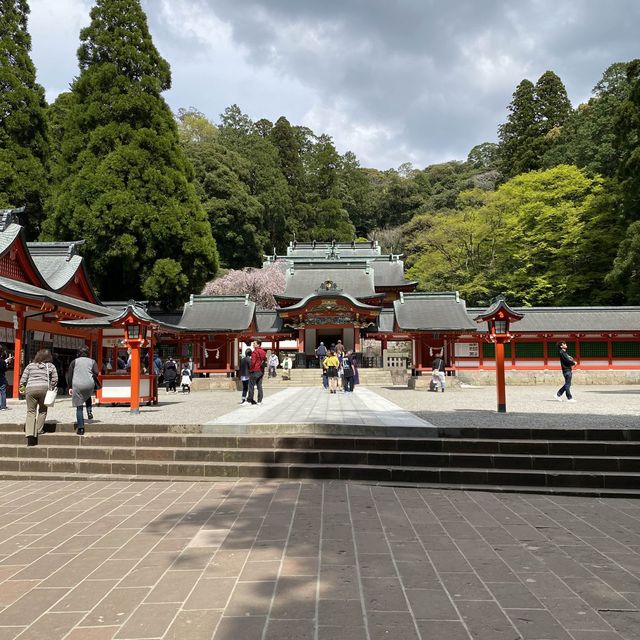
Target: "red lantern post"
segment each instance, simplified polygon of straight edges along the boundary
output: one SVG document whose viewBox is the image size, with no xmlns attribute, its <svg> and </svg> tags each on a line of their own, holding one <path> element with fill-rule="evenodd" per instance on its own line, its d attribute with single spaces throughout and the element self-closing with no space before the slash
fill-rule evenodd
<svg viewBox="0 0 640 640">
<path fill-rule="evenodd" d="M 139 414 L 140 398 L 141 360 L 140 355 L 140 351 L 145 342 L 146 325 L 141 324 L 139 319 L 130 315 L 124 320 L 125 336 L 125 344 L 131 349 L 130 396 L 130 412 L 134 414 Z"/>
<path fill-rule="evenodd" d="M 512 310 L 506 303 L 504 296 L 500 295 L 494 301 L 487 311 L 475 318 L 475 322 L 487 322 L 488 328 L 488 339 L 495 344 L 496 381 L 497 395 L 497 412 L 506 413 L 506 389 L 504 359 L 504 344 L 511 341 L 511 336 L 509 332 L 510 323 L 521 320 L 525 315 Z"/>
</svg>

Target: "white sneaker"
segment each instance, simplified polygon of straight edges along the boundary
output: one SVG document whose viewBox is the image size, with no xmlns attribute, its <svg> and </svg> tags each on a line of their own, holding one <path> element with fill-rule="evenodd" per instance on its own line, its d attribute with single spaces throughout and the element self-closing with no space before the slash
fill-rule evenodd
<svg viewBox="0 0 640 640">
<path fill-rule="evenodd" d="M 553 394 L 555 395 L 553 396 L 556 401 L 562 402 L 563 400 L 563 396 L 558 396 L 557 394 Z"/>
<path fill-rule="evenodd" d="M 576 403 L 576 402 L 575 398 L 570 398 L 572 399 L 568 399 L 567 402 L 572 403 Z"/>
</svg>

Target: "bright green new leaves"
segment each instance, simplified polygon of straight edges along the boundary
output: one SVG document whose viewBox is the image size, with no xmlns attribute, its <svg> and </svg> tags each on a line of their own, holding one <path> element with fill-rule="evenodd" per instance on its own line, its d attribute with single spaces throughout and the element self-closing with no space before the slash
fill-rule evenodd
<svg viewBox="0 0 640 640">
<path fill-rule="evenodd" d="M 593 250 L 591 227 L 597 224 L 597 216 L 603 195 L 601 178 L 590 178 L 575 167 L 560 166 L 553 169 L 523 174 L 502 185 L 496 192 L 470 191 L 460 195 L 457 211 L 424 217 L 423 226 L 417 218 L 411 225 L 418 230 L 411 237 L 409 249 L 420 252 L 420 256 L 408 273 L 409 277 L 417 279 L 424 290 L 459 290 L 470 303 L 485 303 L 496 293 L 505 293 L 515 303 L 530 305 L 556 305 L 574 303 L 579 296 L 602 285 L 603 271 L 593 273 L 588 265 L 589 251 Z M 602 237 L 597 261 L 611 255 L 611 243 L 605 244 Z"/>
<path fill-rule="evenodd" d="M 192 290 L 198 290 L 217 271 L 218 257 L 209 222 L 197 195 L 193 179 L 193 169 L 180 146 L 176 123 L 160 92 L 170 86 L 170 70 L 153 45 L 139 0 L 98 0 L 91 12 L 92 24 L 81 32 L 81 46 L 78 52 L 81 73 L 72 85 L 70 94 L 60 96 L 52 110 L 52 125 L 60 136 L 56 148 L 57 163 L 51 213 L 44 226 L 44 236 L 51 239 L 87 239 L 85 253 L 93 281 L 103 299 L 139 298 L 143 294 L 162 298 L 165 305 L 175 306 L 182 302 L 188 293 L 185 278 Z M 160 296 L 161 278 L 166 278 L 167 295 Z"/>
<path fill-rule="evenodd" d="M 45 111 L 44 89 L 36 83 L 35 68 L 30 57 L 31 39 L 27 30 L 27 20 L 29 9 L 26 0 L 0 0 L 0 207 L 27 207 L 21 219 L 30 239 L 37 237 L 43 214 L 43 204 L 47 194 L 47 165 L 49 153 L 49 145 Z"/>
</svg>

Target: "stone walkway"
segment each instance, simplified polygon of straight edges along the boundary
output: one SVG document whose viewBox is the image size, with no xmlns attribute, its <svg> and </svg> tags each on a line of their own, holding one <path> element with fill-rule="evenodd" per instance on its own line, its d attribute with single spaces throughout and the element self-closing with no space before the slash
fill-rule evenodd
<svg viewBox="0 0 640 640">
<path fill-rule="evenodd" d="M 137 483 L 109 482 L 4 482 L 0 482 L 0 629 L 1 640 L 97 640 L 154 638 L 187 640 L 638 640 L 640 628 L 640 501 L 450 491 L 358 485 L 339 482 Z"/>
<path fill-rule="evenodd" d="M 433 425 L 367 388 L 358 388 L 357 393 L 346 393 L 330 394 L 321 388 L 303 387 L 292 387 L 271 396 L 266 397 L 261 405 L 242 405 L 232 412 L 205 423 L 209 425 L 286 424 L 316 424 L 355 425 L 373 427 L 428 427 Z"/>
</svg>

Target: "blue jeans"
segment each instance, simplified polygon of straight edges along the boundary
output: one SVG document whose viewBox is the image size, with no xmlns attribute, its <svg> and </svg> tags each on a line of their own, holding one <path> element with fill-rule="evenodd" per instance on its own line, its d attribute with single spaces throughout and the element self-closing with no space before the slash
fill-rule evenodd
<svg viewBox="0 0 640 640">
<path fill-rule="evenodd" d="M 0 385 L 0 409 L 6 409 L 7 407 L 6 401 L 7 399 L 7 386 L 6 382 Z"/>
<path fill-rule="evenodd" d="M 563 374 L 565 382 L 564 384 L 557 393 L 558 397 L 561 397 L 565 393 L 568 400 L 572 398 L 571 391 L 570 391 L 572 379 L 572 372 L 569 368 L 569 370 L 563 370 Z"/>
<path fill-rule="evenodd" d="M 84 418 L 83 413 L 84 405 L 80 405 L 76 407 L 76 417 L 77 427 L 79 428 L 83 428 L 84 426 Z"/>
</svg>

